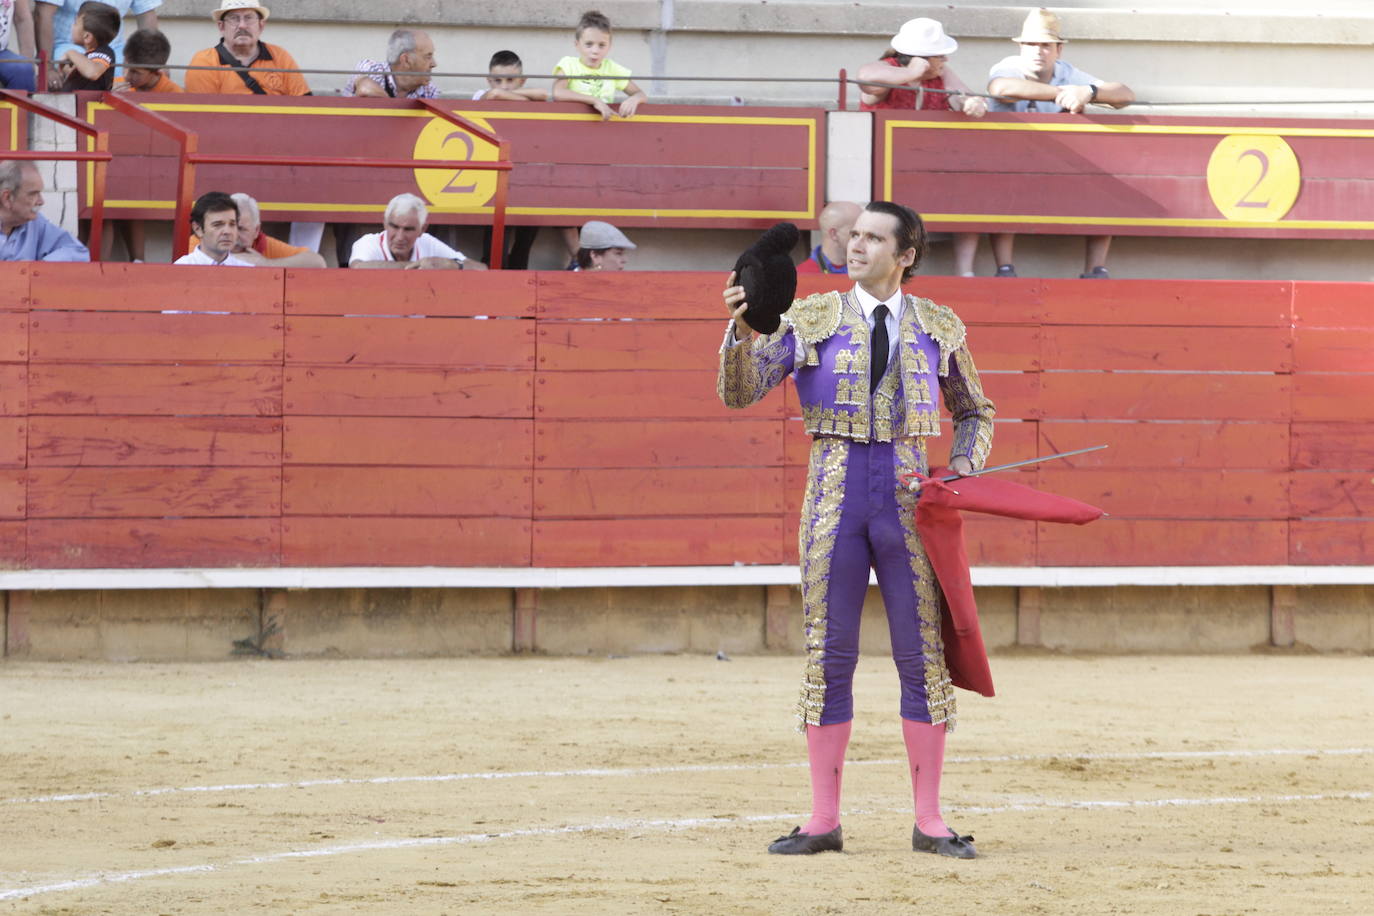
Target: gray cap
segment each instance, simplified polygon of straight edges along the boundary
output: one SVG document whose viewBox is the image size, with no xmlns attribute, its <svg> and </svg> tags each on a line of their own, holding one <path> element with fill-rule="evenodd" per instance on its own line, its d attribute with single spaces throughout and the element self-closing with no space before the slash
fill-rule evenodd
<svg viewBox="0 0 1374 916">
<path fill-rule="evenodd" d="M 612 248 L 620 248 L 628 250 L 632 250 L 637 247 L 618 229 L 610 223 L 602 221 L 589 221 L 582 226 L 579 239 L 579 247 L 591 250 L 602 250 Z"/>
</svg>

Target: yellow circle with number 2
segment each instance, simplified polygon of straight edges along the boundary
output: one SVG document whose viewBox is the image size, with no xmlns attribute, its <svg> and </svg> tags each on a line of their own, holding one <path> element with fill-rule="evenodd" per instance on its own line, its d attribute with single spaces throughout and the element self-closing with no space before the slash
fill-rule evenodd
<svg viewBox="0 0 1374 916">
<path fill-rule="evenodd" d="M 1282 137 L 1271 135 L 1232 135 L 1224 138 L 1212 152 L 1207 168 L 1207 185 L 1211 200 L 1227 220 L 1272 222 L 1281 220 L 1295 203 L 1301 187 L 1301 169 L 1295 153 Z"/>
<path fill-rule="evenodd" d="M 494 196 L 497 182 L 497 172 L 492 170 L 454 169 L 414 169 L 415 182 L 433 208 L 440 211 L 471 210 L 487 205 Z M 449 159 L 485 162 L 496 162 L 499 154 L 498 146 L 468 132 L 452 122 L 435 117 L 420 131 L 413 149 L 413 158 L 435 160 Z M 470 119 L 479 127 L 490 130 L 490 125 L 478 119 Z"/>
</svg>

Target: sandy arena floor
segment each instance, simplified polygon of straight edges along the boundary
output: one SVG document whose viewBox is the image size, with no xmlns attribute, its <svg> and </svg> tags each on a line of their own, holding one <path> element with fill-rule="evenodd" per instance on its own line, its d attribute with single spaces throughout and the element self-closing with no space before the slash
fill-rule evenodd
<svg viewBox="0 0 1374 916">
<path fill-rule="evenodd" d="M 963 863 L 910 852 L 911 804 L 896 713 L 896 681 L 886 658 L 865 658 L 857 684 L 858 716 L 845 777 L 845 853 L 795 858 L 770 857 L 764 846 L 792 827 L 809 803 L 802 739 L 792 729 L 791 709 L 802 666 L 799 658 L 457 659 L 414 661 L 245 661 L 193 665 L 0 663 L 0 913 L 91 914 L 225 913 L 714 913 L 1177 914 L 1374 914 L 1374 657 L 994 657 L 1000 695 L 991 701 L 960 692 L 961 724 L 950 740 L 944 795 L 949 822 L 976 836 L 981 859 Z"/>
</svg>

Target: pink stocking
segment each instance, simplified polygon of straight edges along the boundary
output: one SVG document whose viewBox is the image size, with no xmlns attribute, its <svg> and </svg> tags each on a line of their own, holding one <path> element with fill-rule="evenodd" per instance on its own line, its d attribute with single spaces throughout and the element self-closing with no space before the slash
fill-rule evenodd
<svg viewBox="0 0 1374 916">
<path fill-rule="evenodd" d="M 829 833 L 839 825 L 839 802 L 844 758 L 852 727 L 852 720 L 831 725 L 807 727 L 807 739 L 812 791 L 812 813 L 810 819 L 802 828 L 801 833 L 814 836 Z"/>
<path fill-rule="evenodd" d="M 945 751 L 946 729 L 944 724 L 933 725 L 902 718 L 902 727 L 911 774 L 917 826 L 921 833 L 933 837 L 952 836 L 952 832 L 943 821 L 940 811 L 939 790 Z"/>
</svg>

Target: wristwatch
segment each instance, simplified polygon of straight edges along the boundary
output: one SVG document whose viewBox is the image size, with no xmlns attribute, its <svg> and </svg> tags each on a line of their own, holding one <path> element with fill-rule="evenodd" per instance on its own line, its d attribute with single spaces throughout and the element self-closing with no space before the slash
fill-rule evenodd
<svg viewBox="0 0 1374 916">
<path fill-rule="evenodd" d="M 1095 101 L 1098 95 L 1098 86 L 1094 84 L 1089 86 L 1091 91 L 1089 101 Z"/>
</svg>

